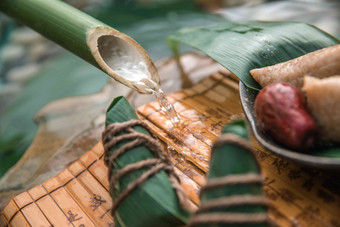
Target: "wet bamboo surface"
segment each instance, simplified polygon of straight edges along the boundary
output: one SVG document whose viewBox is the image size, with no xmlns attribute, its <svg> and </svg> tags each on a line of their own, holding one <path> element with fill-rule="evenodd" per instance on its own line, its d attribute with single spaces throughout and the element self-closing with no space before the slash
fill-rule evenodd
<svg viewBox="0 0 340 227">
<path fill-rule="evenodd" d="M 138 108 L 138 116 L 147 123 L 161 140 L 175 168 L 176 174 L 180 177 L 182 186 L 194 204 L 199 205 L 199 199 L 198 195 L 200 188 L 205 182 L 205 174 L 209 168 L 209 163 L 211 146 L 217 139 L 223 126 L 232 121 L 244 117 L 239 100 L 237 79 L 227 72 L 220 72 L 214 74 L 188 89 L 173 93 L 168 96 L 169 100 L 174 105 L 182 120 L 181 130 L 174 130 L 172 124 L 159 109 L 158 103 L 154 102 Z M 107 211 L 111 206 L 111 200 L 108 190 L 107 169 L 103 161 L 103 145 L 99 142 L 96 146 L 56 176 L 37 186 L 15 197 L 9 202 L 0 215 L 0 226 L 112 226 L 113 218 Z M 257 153 L 257 157 L 266 180 L 264 190 L 274 208 L 269 212 L 280 226 L 292 226 L 293 222 L 297 226 L 340 226 L 340 178 L 334 173 L 307 168 L 280 158 L 270 153 L 253 141 Z"/>
</svg>

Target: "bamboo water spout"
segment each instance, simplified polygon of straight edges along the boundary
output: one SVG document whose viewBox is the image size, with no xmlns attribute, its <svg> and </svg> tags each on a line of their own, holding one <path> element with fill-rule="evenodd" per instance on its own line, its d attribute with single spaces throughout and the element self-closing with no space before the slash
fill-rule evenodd
<svg viewBox="0 0 340 227">
<path fill-rule="evenodd" d="M 159 85 L 159 78 L 157 70 L 152 61 L 144 49 L 134 40 L 128 36 L 112 28 L 98 20 L 76 9 L 65 3 L 58 0 L 0 0 L 0 10 L 11 17 L 30 27 L 73 53 L 106 73 L 121 83 L 144 94 L 151 94 Z"/>
</svg>

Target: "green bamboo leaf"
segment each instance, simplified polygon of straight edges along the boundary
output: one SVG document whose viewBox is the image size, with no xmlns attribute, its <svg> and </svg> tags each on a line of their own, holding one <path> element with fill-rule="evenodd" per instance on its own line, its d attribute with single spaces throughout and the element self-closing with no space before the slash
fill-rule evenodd
<svg viewBox="0 0 340 227">
<path fill-rule="evenodd" d="M 340 43 L 336 38 L 321 30 L 311 25 L 297 22 L 265 22 L 251 21 L 242 23 L 228 22 L 208 27 L 184 28 L 168 37 L 171 49 L 176 50 L 179 42 L 189 45 L 202 51 L 236 75 L 247 87 L 255 89 L 260 89 L 259 84 L 249 75 L 249 70 L 272 65 L 292 59 L 316 50 L 334 45 Z"/>
<path fill-rule="evenodd" d="M 237 120 L 227 125 L 222 129 L 222 133 L 232 133 L 237 135 L 245 139 L 249 139 L 249 135 L 246 123 L 244 120 Z"/>
<path fill-rule="evenodd" d="M 115 221 L 117 226 L 171 226 L 176 226 L 185 224 L 189 218 L 189 213 L 181 209 L 175 192 L 165 172 L 161 171 L 150 178 L 141 186 L 134 190 L 132 194 L 128 196 L 118 208 L 115 214 Z M 123 122 L 138 118 L 135 112 L 124 97 L 117 97 L 108 108 L 106 119 L 106 125 L 116 122 Z M 113 173 L 116 173 L 120 169 L 129 164 L 145 159 L 153 157 L 152 153 L 144 146 L 140 146 L 130 150 L 119 158 L 115 164 Z M 142 170 L 129 174 L 122 179 L 116 187 L 124 189 L 129 183 L 141 175 L 146 170 Z M 147 131 L 141 127 L 138 126 L 134 128 L 140 132 L 149 135 Z M 112 154 L 117 149 L 125 143 L 123 141 L 111 150 Z"/>
</svg>

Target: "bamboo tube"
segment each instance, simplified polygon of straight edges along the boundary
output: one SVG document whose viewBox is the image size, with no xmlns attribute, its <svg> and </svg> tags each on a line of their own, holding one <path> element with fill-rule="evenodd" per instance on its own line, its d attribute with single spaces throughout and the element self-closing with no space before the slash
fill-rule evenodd
<svg viewBox="0 0 340 227">
<path fill-rule="evenodd" d="M 0 10 L 11 17 L 30 27 L 96 67 L 123 84 L 136 90 L 141 93 L 149 94 L 153 91 L 149 90 L 144 87 L 154 88 L 159 85 L 159 77 L 156 68 L 145 50 L 133 39 L 67 4 L 57 0 L 0 0 Z M 140 83 L 141 75 L 135 71 L 136 68 L 146 75 L 146 79 Z"/>
</svg>

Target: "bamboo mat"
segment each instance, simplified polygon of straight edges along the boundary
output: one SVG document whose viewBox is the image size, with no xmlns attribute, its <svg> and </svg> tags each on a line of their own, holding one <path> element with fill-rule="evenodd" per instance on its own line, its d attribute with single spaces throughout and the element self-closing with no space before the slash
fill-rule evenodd
<svg viewBox="0 0 340 227">
<path fill-rule="evenodd" d="M 185 126 L 181 132 L 173 131 L 171 122 L 160 111 L 159 105 L 155 102 L 140 107 L 137 112 L 141 119 L 147 123 L 164 143 L 164 147 L 168 152 L 170 160 L 174 165 L 176 174 L 180 177 L 182 186 L 194 203 L 199 205 L 198 191 L 205 182 L 205 174 L 208 170 L 209 157 L 211 146 L 217 139 L 223 126 L 232 121 L 243 117 L 238 94 L 238 81 L 231 75 L 225 72 L 213 74 L 191 88 L 170 94 L 168 98 L 173 103 Z M 4 209 L 0 216 L 0 226 L 111 226 L 113 222 L 111 215 L 106 212 L 112 205 L 108 190 L 107 170 L 103 161 L 103 146 L 99 142 L 95 147 L 55 177 L 13 198 Z M 269 213 L 277 221 L 280 226 L 291 226 L 293 222 L 298 226 L 340 226 L 340 179 L 330 173 L 309 169 L 282 159 L 266 151 L 253 141 L 262 170 L 266 180 L 264 191 L 275 208 Z"/>
<path fill-rule="evenodd" d="M 113 222 L 112 216 L 106 212 L 112 205 L 112 201 L 108 191 L 107 169 L 104 164 L 103 159 L 103 148 L 100 142 L 95 147 L 56 176 L 33 188 L 13 198 L 4 209 L 1 217 L 2 225 L 8 224 L 19 227 L 24 226 L 110 226 Z"/>
</svg>

